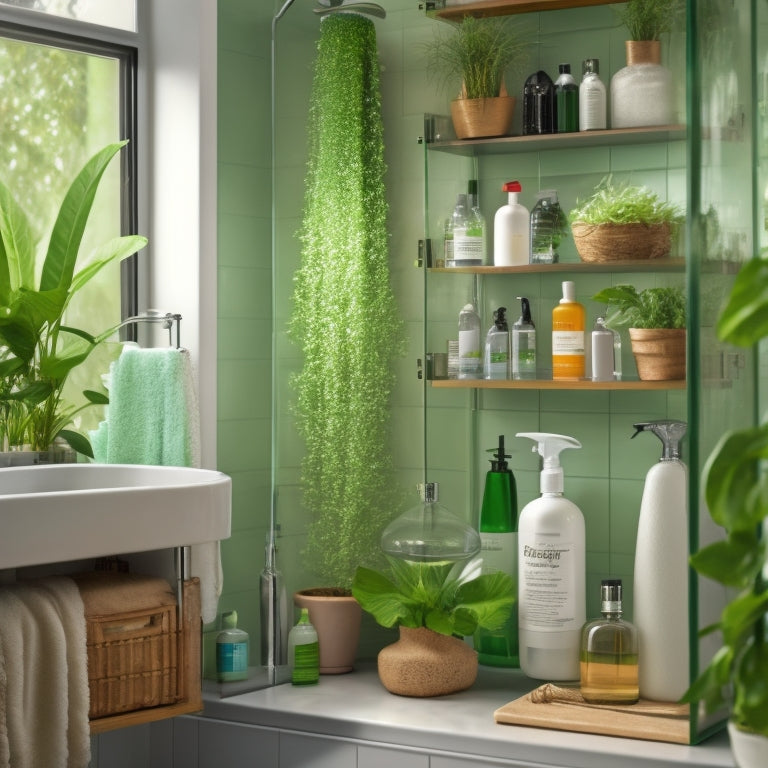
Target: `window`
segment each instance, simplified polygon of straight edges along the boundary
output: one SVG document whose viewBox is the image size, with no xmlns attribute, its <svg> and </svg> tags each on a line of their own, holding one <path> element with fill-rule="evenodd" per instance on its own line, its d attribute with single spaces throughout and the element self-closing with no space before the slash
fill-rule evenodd
<svg viewBox="0 0 768 768">
<path fill-rule="evenodd" d="M 102 180 L 85 233 L 78 268 L 83 266 L 93 248 L 120 234 L 136 232 L 135 151 L 135 85 L 136 55 L 134 49 L 30 26 L 0 22 L 0 179 L 12 192 L 26 212 L 39 239 L 39 270 L 56 213 L 73 177 L 96 151 L 109 143 L 128 137 L 130 143 L 109 166 Z M 97 334 L 136 311 L 135 257 L 122 264 L 112 264 L 81 290 L 68 311 L 67 322 Z M 100 371 L 105 371 L 115 350 L 97 349 L 88 364 L 72 372 L 68 386 L 67 398 L 78 403 L 81 390 L 94 387 Z M 86 421 L 81 427 L 88 428 L 96 425 Z M 97 420 L 101 414 L 94 412 L 90 420 Z M 5 16 L 0 3 L 0 19 Z"/>
</svg>

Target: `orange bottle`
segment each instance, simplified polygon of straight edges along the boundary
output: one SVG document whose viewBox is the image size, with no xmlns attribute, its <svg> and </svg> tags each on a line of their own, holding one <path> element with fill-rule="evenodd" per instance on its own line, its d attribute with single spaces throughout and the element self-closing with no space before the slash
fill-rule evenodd
<svg viewBox="0 0 768 768">
<path fill-rule="evenodd" d="M 563 297 L 552 313 L 552 355 L 553 379 L 576 379 L 585 377 L 585 307 L 575 300 L 575 287 L 573 281 L 564 281 L 562 285 Z"/>
</svg>

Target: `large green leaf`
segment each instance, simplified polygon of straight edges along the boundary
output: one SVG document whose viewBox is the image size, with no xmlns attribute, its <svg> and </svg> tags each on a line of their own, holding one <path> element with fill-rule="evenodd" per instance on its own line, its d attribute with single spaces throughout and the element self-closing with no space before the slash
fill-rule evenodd
<svg viewBox="0 0 768 768">
<path fill-rule="evenodd" d="M 60 339 L 62 344 L 61 348 L 41 359 L 39 363 L 39 372 L 41 377 L 56 380 L 63 380 L 71 370 L 81 363 L 88 357 L 98 344 L 97 340 L 86 332 L 76 329 L 62 326 Z"/>
<path fill-rule="evenodd" d="M 15 293 L 10 303 L 0 314 L 0 340 L 18 357 L 26 362 L 30 362 L 35 353 L 36 347 L 46 325 L 53 324 L 59 317 L 66 300 L 66 291 L 59 289 L 41 292 L 23 289 Z"/>
<path fill-rule="evenodd" d="M 733 284 L 727 304 L 720 314 L 717 325 L 718 336 L 723 340 L 739 346 L 749 347 L 768 335 L 768 258 L 753 258 L 742 267 Z"/>
<path fill-rule="evenodd" d="M 726 540 L 717 541 L 703 548 L 690 557 L 690 562 L 698 573 L 730 587 L 745 588 L 751 585 L 763 566 L 765 554 L 765 544 L 759 540 L 756 528 L 748 531 L 738 531 L 730 534 Z"/>
<path fill-rule="evenodd" d="M 103 174 L 112 158 L 127 142 L 123 141 L 108 145 L 89 160 L 72 183 L 62 203 L 52 231 L 40 281 L 40 290 L 63 288 L 68 291 L 72 280 L 82 238 L 99 183 Z"/>
<path fill-rule="evenodd" d="M 23 287 L 34 288 L 35 244 L 28 218 L 7 187 L 0 181 L 0 303 L 8 304 L 12 293 Z"/>
</svg>

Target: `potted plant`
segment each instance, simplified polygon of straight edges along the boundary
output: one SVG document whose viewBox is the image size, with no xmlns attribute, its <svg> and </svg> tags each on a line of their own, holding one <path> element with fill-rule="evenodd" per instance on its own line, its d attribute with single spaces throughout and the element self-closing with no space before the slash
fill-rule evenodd
<svg viewBox="0 0 768 768">
<path fill-rule="evenodd" d="M 581 260 L 587 262 L 607 262 L 637 259 L 642 260 L 661 258 L 670 255 L 672 238 L 682 217 L 678 207 L 674 204 L 660 199 L 657 194 L 646 187 L 626 184 L 615 186 L 609 176 L 602 180 L 590 197 L 584 202 L 577 201 L 577 205 L 569 214 L 574 242 Z"/>
<path fill-rule="evenodd" d="M 672 124 L 674 97 L 674 89 L 671 71 L 661 64 L 660 35 L 670 31 L 685 10 L 685 4 L 680 0 L 631 0 L 616 9 L 620 21 L 627 29 L 630 38 L 625 42 L 627 66 L 616 72 L 611 80 L 611 128 L 617 128 Z"/>
<path fill-rule="evenodd" d="M 520 67 L 526 58 L 525 43 L 509 17 L 475 18 L 467 15 L 460 22 L 452 24 L 452 31 L 438 31 L 427 50 L 428 70 L 439 78 L 443 84 L 449 83 L 459 90 L 457 97 L 451 101 L 451 113 L 456 134 L 460 139 L 499 136 L 509 134 L 516 98 L 507 94 L 505 79 L 507 73 Z"/>
<path fill-rule="evenodd" d="M 127 142 L 118 142 L 107 146 L 89 160 L 73 181 L 60 207 L 50 238 L 38 280 L 36 276 L 36 242 L 27 216 L 6 186 L 0 182 L 0 329 L 0 409 L 4 441 L 14 447 L 28 444 L 32 450 L 48 451 L 57 438 L 63 438 L 76 450 L 92 457 L 90 443 L 84 435 L 67 428 L 82 409 L 94 403 L 106 403 L 105 394 L 90 390 L 83 392 L 86 402 L 78 407 L 63 400 L 63 389 L 69 373 L 87 359 L 96 346 L 114 333 L 117 326 L 97 335 L 65 324 L 66 310 L 80 289 L 108 264 L 131 255 L 146 245 L 146 238 L 139 236 L 118 237 L 102 245 L 85 265 L 75 272 L 82 238 L 99 182 L 110 160 Z"/>
<path fill-rule="evenodd" d="M 731 707 L 729 729 L 735 760 L 739 768 L 756 768 L 768 765 L 768 582 L 765 569 L 768 564 L 768 545 L 766 541 L 768 514 L 765 461 L 768 457 L 768 421 L 753 427 L 731 431 L 723 435 L 708 458 L 703 471 L 703 484 L 706 501 L 712 519 L 725 530 L 725 539 L 706 546 L 691 556 L 690 563 L 698 573 L 733 590 L 733 597 L 722 612 L 720 621 L 702 632 L 721 631 L 724 644 L 685 695 L 684 700 L 691 703 L 704 701 L 709 713 L 727 704 Z M 768 260 L 761 257 L 748 262 L 737 275 L 727 303 L 718 320 L 717 333 L 720 340 L 744 347 L 754 347 L 768 336 Z"/>
<path fill-rule="evenodd" d="M 686 374 L 686 299 L 681 287 L 655 287 L 638 291 L 633 285 L 617 285 L 603 290 L 591 297 L 594 301 L 612 306 L 615 310 L 606 317 L 606 325 L 610 327 L 628 327 L 632 349 L 640 380 L 675 380 L 684 379 Z"/>
<path fill-rule="evenodd" d="M 493 630 L 501 628 L 509 616 L 514 602 L 514 583 L 510 576 L 502 572 L 481 574 L 481 560 L 476 558 L 468 562 L 414 562 L 387 556 L 391 571 L 390 575 L 362 567 L 357 569 L 351 590 L 364 610 L 368 612 L 384 627 L 399 627 L 401 639 L 379 651 L 378 672 L 383 685 L 394 694 L 422 697 L 435 696 L 464 690 L 473 684 L 477 675 L 477 654 L 461 637 L 473 635 L 478 628 Z"/>
</svg>

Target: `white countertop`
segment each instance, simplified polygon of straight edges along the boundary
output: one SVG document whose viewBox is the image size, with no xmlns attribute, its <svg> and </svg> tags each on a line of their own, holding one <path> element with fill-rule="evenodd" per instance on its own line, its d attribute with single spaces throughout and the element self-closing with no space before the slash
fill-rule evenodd
<svg viewBox="0 0 768 768">
<path fill-rule="evenodd" d="M 215 692 L 206 692 L 204 716 L 234 722 L 435 751 L 523 761 L 573 768 L 668 768 L 675 766 L 692 766 L 696 768 L 733 768 L 734 764 L 726 732 L 720 732 L 699 745 L 689 746 L 545 729 L 495 724 L 493 717 L 494 710 L 533 689 L 536 684 L 517 670 L 500 670 L 481 667 L 477 682 L 466 692 L 429 699 L 408 698 L 392 695 L 380 684 L 374 665 L 363 665 L 350 674 L 336 676 L 322 675 L 318 685 L 298 687 L 286 684 L 223 698 Z"/>
</svg>

